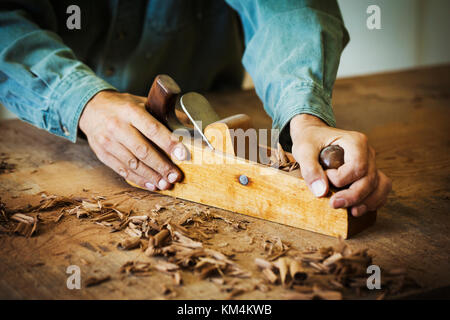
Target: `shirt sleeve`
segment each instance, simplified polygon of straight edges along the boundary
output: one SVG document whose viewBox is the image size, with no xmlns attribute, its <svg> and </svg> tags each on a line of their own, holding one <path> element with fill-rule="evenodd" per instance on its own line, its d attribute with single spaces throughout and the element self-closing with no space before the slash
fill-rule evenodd
<svg viewBox="0 0 450 320">
<path fill-rule="evenodd" d="M 228 4 L 237 11 L 241 19 L 244 31 L 246 48 L 243 58 L 243 64 L 253 79 L 256 92 L 263 102 L 265 110 L 271 117 L 273 121 L 273 127 L 280 130 L 280 143 L 289 150 L 292 144 L 289 132 L 289 121 L 297 114 L 310 114 L 318 117 L 330 126 L 335 126 L 335 120 L 331 104 L 332 89 L 335 81 L 341 53 L 349 39 L 348 33 L 344 26 L 341 14 L 337 2 L 333 0 L 308 1 L 292 0 L 249 0 L 245 1 L 233 0 L 227 0 Z"/>
<path fill-rule="evenodd" d="M 0 16 L 0 102 L 22 119 L 38 127 L 75 142 L 77 137 L 78 121 L 83 109 L 88 101 L 99 91 L 115 88 L 100 78 L 87 66 L 78 60 L 72 50 L 66 46 L 58 35 L 35 24 L 24 10 L 2 10 Z"/>
</svg>

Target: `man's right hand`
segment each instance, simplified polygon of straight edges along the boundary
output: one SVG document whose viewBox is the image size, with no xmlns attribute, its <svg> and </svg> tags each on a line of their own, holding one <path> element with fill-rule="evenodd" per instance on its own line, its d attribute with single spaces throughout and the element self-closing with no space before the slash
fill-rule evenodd
<svg viewBox="0 0 450 320">
<path fill-rule="evenodd" d="M 174 157 L 179 160 L 185 160 L 189 158 L 189 152 L 181 142 L 163 125 L 145 110 L 146 98 L 129 94 L 110 91 L 100 91 L 87 104 L 80 118 L 79 127 L 87 137 L 90 147 L 101 161 L 123 177 L 137 185 L 152 191 L 157 189 L 164 190 L 168 189 L 176 182 L 182 180 L 182 173 L 172 162 L 167 155 Z"/>
</svg>

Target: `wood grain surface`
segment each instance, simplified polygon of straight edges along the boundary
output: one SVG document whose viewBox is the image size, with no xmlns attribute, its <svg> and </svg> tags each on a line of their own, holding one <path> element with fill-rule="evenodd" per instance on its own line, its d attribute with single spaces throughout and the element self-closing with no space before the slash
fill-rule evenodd
<svg viewBox="0 0 450 320">
<path fill-rule="evenodd" d="M 346 242 L 353 248 L 367 248 L 374 256 L 374 263 L 386 268 L 404 267 L 423 287 L 417 292 L 424 293 L 434 288 L 447 292 L 450 285 L 450 137 L 449 133 L 450 113 L 450 66 L 432 68 L 338 80 L 335 86 L 333 101 L 338 127 L 365 132 L 377 152 L 377 163 L 380 169 L 393 179 L 393 190 L 385 207 L 379 210 L 376 224 Z M 111 233 L 104 227 L 69 215 L 57 223 L 42 224 L 37 236 L 29 238 L 0 234 L 0 298 L 53 299 L 153 299 L 164 298 L 160 285 L 173 283 L 170 276 L 157 272 L 148 277 L 129 277 L 118 272 L 121 265 L 130 260 L 148 260 L 140 250 L 122 251 L 116 249 L 117 242 L 124 236 L 120 233 Z M 119 177 L 99 162 L 84 140 L 73 144 L 17 120 L 0 121 L 0 154 L 16 166 L 15 172 L 0 174 L 0 197 L 9 209 L 39 203 L 41 193 L 82 197 L 101 195 L 119 203 L 121 209 L 142 212 L 154 209 L 156 205 L 167 207 L 161 214 L 165 218 L 175 218 L 187 210 L 203 206 L 157 194 L 131 188 Z M 253 274 L 253 278 L 241 280 L 243 286 L 250 286 L 261 276 L 252 260 L 265 254 L 261 244 L 265 239 L 278 237 L 300 250 L 337 244 L 337 240 L 331 237 L 217 209 L 209 209 L 222 216 L 245 224 L 246 230 L 237 230 L 222 220 L 214 221 L 215 226 L 221 231 L 208 240 L 207 246 L 235 255 L 235 261 Z M 221 117 L 243 112 L 251 115 L 255 128 L 269 128 L 271 122 L 253 91 L 215 93 L 207 96 Z M 223 298 L 227 296 L 216 283 L 197 279 L 193 273 L 183 272 L 184 285 L 176 288 L 177 298 L 194 299 Z M 100 285 L 79 290 L 68 290 L 66 268 L 70 265 L 80 265 L 83 280 L 93 276 L 111 275 L 111 280 Z M 284 289 L 279 286 L 267 292 L 252 290 L 237 297 L 245 299 L 278 299 L 283 297 Z M 54 219 L 55 212 L 41 214 L 41 219 Z"/>
</svg>

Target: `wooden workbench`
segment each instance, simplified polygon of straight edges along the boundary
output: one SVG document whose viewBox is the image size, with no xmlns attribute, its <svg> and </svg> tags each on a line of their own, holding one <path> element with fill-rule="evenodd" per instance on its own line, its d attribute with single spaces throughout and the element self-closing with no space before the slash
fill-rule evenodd
<svg viewBox="0 0 450 320">
<path fill-rule="evenodd" d="M 422 285 L 421 294 L 436 288 L 448 295 L 450 283 L 450 128 L 450 66 L 338 80 L 335 86 L 333 101 L 338 127 L 365 132 L 377 152 L 377 162 L 380 169 L 393 179 L 393 190 L 385 207 L 380 210 L 376 225 L 347 241 L 354 248 L 368 247 L 374 257 L 374 263 L 386 268 L 406 267 L 413 278 Z M 160 285 L 172 282 L 169 276 L 155 271 L 150 277 L 129 277 L 118 274 L 119 267 L 128 260 L 147 259 L 140 250 L 120 251 L 114 247 L 121 237 L 120 233 L 111 233 L 104 227 L 70 216 L 54 224 L 43 225 L 37 236 L 29 238 L 0 234 L 0 298 L 87 299 L 158 298 L 162 297 Z M 39 193 L 83 197 L 99 195 L 116 199 L 121 191 L 130 190 L 121 206 L 139 212 L 153 209 L 156 203 L 168 206 L 176 200 L 153 193 L 132 189 L 123 180 L 97 160 L 84 140 L 74 144 L 16 120 L 0 121 L 0 153 L 9 156 L 8 162 L 16 164 L 16 171 L 0 175 L 0 197 L 7 207 L 15 208 L 39 201 Z M 225 250 L 235 253 L 236 262 L 257 275 L 253 260 L 264 252 L 259 243 L 265 237 L 280 237 L 297 249 L 335 245 L 337 239 L 220 210 L 215 210 L 227 218 L 248 221 L 246 230 L 236 231 L 222 221 L 220 227 L 223 231 L 209 240 L 211 246 L 227 243 Z M 252 116 L 255 126 L 259 128 L 270 127 L 270 122 L 253 90 L 235 93 L 221 93 L 208 96 L 221 116 L 244 112 Z M 185 284 L 177 289 L 177 298 L 195 299 L 225 298 L 226 294 L 218 285 L 206 280 L 201 281 L 187 273 L 183 275 Z M 98 286 L 69 291 L 66 286 L 66 268 L 70 265 L 80 265 L 83 277 L 106 274 L 111 275 L 112 280 Z M 278 287 L 266 293 L 255 290 L 238 297 L 248 299 L 281 298 L 284 290 Z M 186 202 L 165 214 L 180 215 L 186 206 L 194 205 Z"/>
</svg>

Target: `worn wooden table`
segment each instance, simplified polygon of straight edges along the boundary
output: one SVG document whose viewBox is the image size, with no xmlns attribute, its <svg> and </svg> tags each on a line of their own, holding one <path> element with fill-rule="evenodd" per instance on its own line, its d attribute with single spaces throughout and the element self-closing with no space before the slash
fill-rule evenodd
<svg viewBox="0 0 450 320">
<path fill-rule="evenodd" d="M 354 248 L 369 248 L 375 263 L 387 268 L 406 267 L 411 275 L 424 287 L 418 293 L 426 293 L 438 288 L 440 296 L 447 294 L 450 283 L 450 154 L 450 66 L 445 66 L 418 70 L 338 80 L 335 87 L 333 102 L 339 128 L 358 130 L 366 133 L 377 152 L 378 166 L 393 179 L 393 191 L 386 206 L 380 210 L 376 225 L 347 241 Z M 65 299 L 150 298 L 162 298 L 161 284 L 171 283 L 171 277 L 155 271 L 150 277 L 126 277 L 118 273 L 120 266 L 130 259 L 147 259 L 140 251 L 118 251 L 115 246 L 121 235 L 117 233 L 112 234 L 104 227 L 70 216 L 57 223 L 43 225 L 37 236 L 29 238 L 0 234 L 0 298 L 61 298 Z M 15 171 L 0 175 L 0 194 L 7 207 L 13 208 L 40 201 L 38 193 L 84 197 L 101 195 L 118 200 L 118 192 L 128 190 L 134 197 L 122 196 L 122 208 L 142 212 L 152 209 L 157 203 L 164 205 L 175 202 L 171 198 L 133 189 L 97 160 L 84 140 L 73 144 L 17 120 L 0 122 L 0 153 L 17 166 Z M 258 276 L 258 272 L 252 261 L 264 252 L 260 242 L 266 237 L 280 237 L 297 249 L 335 245 L 337 239 L 228 212 L 216 210 L 226 217 L 248 221 L 247 229 L 237 232 L 222 221 L 221 231 L 210 240 L 208 245 L 221 247 L 226 243 L 226 251 L 235 253 L 237 262 Z M 209 95 L 210 100 L 222 116 L 244 112 L 252 116 L 256 127 L 261 128 L 270 127 L 270 122 L 253 90 L 235 93 L 224 93 Z M 223 298 L 227 295 L 214 283 L 197 279 L 187 272 L 183 276 L 185 284 L 176 289 L 179 298 Z M 112 280 L 96 287 L 69 290 L 66 286 L 66 268 L 70 265 L 80 265 L 83 278 L 94 275 L 111 274 Z M 251 291 L 238 298 L 282 298 L 283 289 L 275 288 L 269 292 Z M 167 215 L 179 215 L 185 209 L 175 206 Z"/>
</svg>

